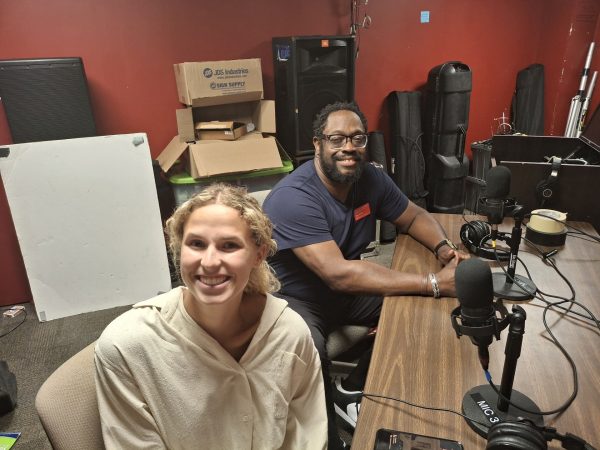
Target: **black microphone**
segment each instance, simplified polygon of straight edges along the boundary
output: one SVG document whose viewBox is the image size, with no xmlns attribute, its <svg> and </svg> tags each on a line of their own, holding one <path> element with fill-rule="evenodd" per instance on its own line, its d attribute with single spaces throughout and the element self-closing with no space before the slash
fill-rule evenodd
<svg viewBox="0 0 600 450">
<path fill-rule="evenodd" d="M 494 298 L 492 275 L 490 268 L 486 263 L 479 259 L 472 258 L 462 261 L 457 267 L 455 273 L 455 283 L 457 295 L 460 305 L 461 324 L 465 327 L 482 327 L 490 325 L 495 319 L 495 310 L 493 304 L 493 296 Z M 492 331 L 478 336 L 469 335 L 470 339 L 478 348 L 479 359 L 484 370 L 488 370 L 489 360 L 488 346 L 492 343 L 494 335 Z"/>
<path fill-rule="evenodd" d="M 495 248 L 495 244 L 498 234 L 498 226 L 502 221 L 504 217 L 504 201 L 508 196 L 510 191 L 511 177 L 510 169 L 505 166 L 495 166 L 488 171 L 486 179 L 486 192 L 485 209 L 491 229 L 491 236 L 492 244 Z"/>
</svg>

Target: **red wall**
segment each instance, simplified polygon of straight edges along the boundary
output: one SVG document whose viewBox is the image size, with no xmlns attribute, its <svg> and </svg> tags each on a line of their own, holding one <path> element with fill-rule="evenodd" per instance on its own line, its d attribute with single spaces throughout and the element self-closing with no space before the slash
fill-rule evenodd
<svg viewBox="0 0 600 450">
<path fill-rule="evenodd" d="M 596 33 L 600 4 L 597 0 L 581 0 L 574 2 L 562 0 L 548 0 L 544 13 L 543 27 L 545 31 L 538 53 L 539 62 L 545 65 L 546 79 L 545 100 L 546 104 L 545 119 L 545 134 L 558 135 L 564 134 L 571 99 L 576 93 L 580 83 L 582 71 L 589 47 L 590 42 L 596 41 L 596 47 L 592 61 L 592 70 L 600 70 L 600 42 Z M 599 102 L 600 96 L 600 79 L 594 96 L 592 98 L 590 112 L 594 111 Z"/>
<path fill-rule="evenodd" d="M 0 59 L 69 56 L 81 56 L 84 60 L 98 132 L 103 135 L 144 131 L 148 134 L 152 155 L 156 157 L 176 132 L 175 109 L 179 107 L 171 64 L 180 62 L 258 57 L 262 59 L 265 97 L 274 99 L 273 73 L 271 59 L 271 37 L 291 35 L 347 34 L 350 26 L 349 2 L 345 0 L 307 0 L 295 2 L 278 0 L 256 0 L 250 3 L 236 0 L 216 2 L 185 0 L 55 0 L 51 2 L 28 0 L 1 0 L 0 5 Z M 469 65 L 473 73 L 473 86 L 467 143 L 491 137 L 493 119 L 509 109 L 517 71 L 537 61 L 546 65 L 546 131 L 562 135 L 570 98 L 575 93 L 588 42 L 595 36 L 599 0 L 418 0 L 373 0 L 360 11 L 372 17 L 372 28 L 360 31 L 360 53 L 357 62 L 356 97 L 369 120 L 371 129 L 387 129 L 384 99 L 391 90 L 414 90 L 423 85 L 431 68 L 446 61 L 459 60 Z M 3 190 L 0 185 L 0 305 L 30 300 L 31 296 Z M 0 144 L 10 144 L 10 135 L 3 112 L 0 107 Z M 420 11 L 430 11 L 430 23 L 420 24 Z"/>
</svg>

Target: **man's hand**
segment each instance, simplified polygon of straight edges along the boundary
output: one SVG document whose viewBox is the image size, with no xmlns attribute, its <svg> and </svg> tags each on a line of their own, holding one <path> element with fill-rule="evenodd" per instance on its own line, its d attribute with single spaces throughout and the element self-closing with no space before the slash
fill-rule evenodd
<svg viewBox="0 0 600 450">
<path fill-rule="evenodd" d="M 442 297 L 456 297 L 455 278 L 455 272 L 456 268 L 461 261 L 470 258 L 470 255 L 464 253 L 456 250 L 451 250 L 454 254 L 443 268 L 435 274 Z"/>
<path fill-rule="evenodd" d="M 402 233 L 406 233 L 435 253 L 436 257 L 444 266 L 454 259 L 459 261 L 469 258 L 469 254 L 458 250 L 451 242 L 447 243 L 447 235 L 442 227 L 432 214 L 423 209 L 410 201 L 405 211 L 393 222 Z"/>
<path fill-rule="evenodd" d="M 464 252 L 460 250 L 453 249 L 449 246 L 445 245 L 438 250 L 438 259 L 443 266 L 445 266 L 453 260 L 457 260 L 457 264 L 458 263 L 463 260 L 470 258 L 470 254 Z"/>
</svg>

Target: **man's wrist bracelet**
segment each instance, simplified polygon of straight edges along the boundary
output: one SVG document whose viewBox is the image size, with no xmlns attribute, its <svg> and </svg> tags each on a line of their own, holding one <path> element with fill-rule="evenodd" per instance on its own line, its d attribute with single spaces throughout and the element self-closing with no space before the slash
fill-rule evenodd
<svg viewBox="0 0 600 450">
<path fill-rule="evenodd" d="M 454 243 L 450 240 L 447 238 L 438 243 L 435 247 L 433 251 L 433 252 L 437 259 L 439 257 L 438 252 L 442 247 L 446 245 L 450 247 L 451 249 L 456 250 L 458 249 Z"/>
<path fill-rule="evenodd" d="M 429 273 L 428 277 L 432 287 L 433 293 L 433 297 L 435 298 L 439 298 L 441 297 L 441 293 L 439 287 L 437 279 L 434 273 Z"/>
</svg>

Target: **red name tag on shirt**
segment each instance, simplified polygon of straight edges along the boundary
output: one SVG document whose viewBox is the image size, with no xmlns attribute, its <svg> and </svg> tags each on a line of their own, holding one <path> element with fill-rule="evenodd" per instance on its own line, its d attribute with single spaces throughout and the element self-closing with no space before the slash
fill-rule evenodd
<svg viewBox="0 0 600 450">
<path fill-rule="evenodd" d="M 354 210 L 354 217 L 355 221 L 358 221 L 370 215 L 371 214 L 370 207 L 369 203 L 365 203 L 365 204 L 359 207 Z"/>
</svg>

